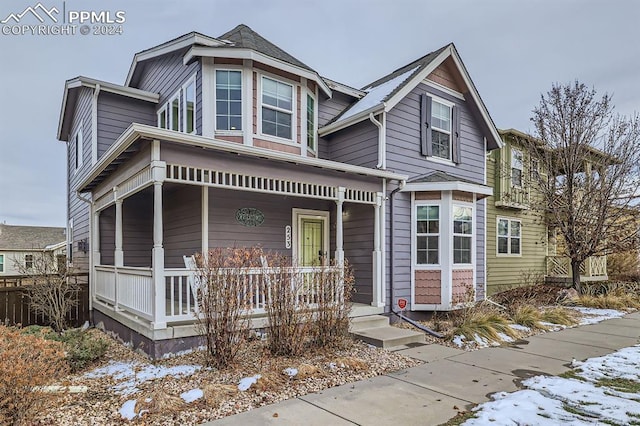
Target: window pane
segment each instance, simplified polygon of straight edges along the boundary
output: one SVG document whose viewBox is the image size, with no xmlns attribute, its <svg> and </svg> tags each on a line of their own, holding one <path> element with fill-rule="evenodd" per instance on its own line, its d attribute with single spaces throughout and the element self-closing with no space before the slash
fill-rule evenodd
<svg viewBox="0 0 640 426">
<path fill-rule="evenodd" d="M 426 237 L 427 241 L 427 245 L 429 250 L 438 250 L 438 247 L 439 237 L 435 236 L 428 236 L 430 237 Z"/>
<path fill-rule="evenodd" d="M 509 221 L 500 219 L 498 222 L 498 235 L 500 236 L 504 236 L 508 235 L 508 225 Z"/>
<path fill-rule="evenodd" d="M 185 113 L 186 127 L 185 131 L 188 133 L 191 133 L 195 131 L 195 83 L 191 83 L 185 88 L 184 93 L 186 110 Z"/>
<path fill-rule="evenodd" d="M 417 246 L 418 250 L 426 250 L 428 246 L 427 239 L 427 237 L 422 236 L 418 236 L 417 239 Z"/>
<path fill-rule="evenodd" d="M 512 238 L 511 241 L 511 254 L 520 254 L 520 238 Z"/>
<path fill-rule="evenodd" d="M 428 222 L 426 221 L 417 221 L 417 230 L 416 228 L 417 233 L 422 234 L 429 232 L 427 231 L 428 227 L 427 226 Z"/>
<path fill-rule="evenodd" d="M 262 129 L 263 133 L 269 135 L 276 135 L 276 124 L 271 122 L 268 122 L 263 120 Z"/>
<path fill-rule="evenodd" d="M 454 236 L 454 263 L 471 263 L 471 237 Z"/>
<path fill-rule="evenodd" d="M 450 132 L 451 130 L 451 108 L 440 103 L 436 101 L 432 101 L 432 127 L 433 127 Z"/>
<path fill-rule="evenodd" d="M 512 184 L 515 186 L 521 187 L 522 185 L 522 170 L 518 169 L 512 168 L 511 172 L 512 174 Z"/>
<path fill-rule="evenodd" d="M 438 256 L 438 251 L 428 251 L 427 254 L 427 263 L 430 264 L 437 264 L 439 263 Z"/>
<path fill-rule="evenodd" d="M 454 220 L 472 221 L 472 212 L 471 208 L 458 206 L 454 206 L 453 217 L 454 215 Z"/>
<path fill-rule="evenodd" d="M 427 252 L 423 250 L 419 250 L 417 253 L 416 260 L 417 264 L 427 264 Z"/>
<path fill-rule="evenodd" d="M 450 135 L 441 132 L 434 129 L 432 129 L 432 155 L 436 157 L 447 159 L 451 159 L 450 146 Z"/>
<path fill-rule="evenodd" d="M 508 254 L 508 238 L 504 237 L 499 237 L 498 240 L 498 253 L 503 254 Z"/>
<path fill-rule="evenodd" d="M 439 219 L 439 207 L 437 206 L 428 206 L 428 213 L 427 218 L 430 219 Z"/>
<path fill-rule="evenodd" d="M 307 145 L 309 149 L 315 150 L 315 101 L 311 96 L 307 95 Z"/>
<path fill-rule="evenodd" d="M 511 236 L 518 237 L 520 236 L 520 226 L 521 226 L 520 222 L 516 221 L 511 221 Z"/>
<path fill-rule="evenodd" d="M 172 101 L 171 106 L 171 129 L 177 131 L 179 131 L 179 123 L 180 119 L 179 110 L 180 110 L 179 105 L 179 98 L 176 98 Z"/>
<path fill-rule="evenodd" d="M 512 168 L 516 168 L 520 170 L 522 170 L 523 159 L 523 155 L 521 151 L 516 149 L 512 149 L 512 157 L 511 162 Z"/>
<path fill-rule="evenodd" d="M 274 123 L 276 122 L 276 111 L 268 108 L 263 107 L 262 112 L 263 112 L 262 119 Z"/>
<path fill-rule="evenodd" d="M 439 221 L 434 221 L 432 220 L 427 222 L 428 224 L 428 228 L 427 232 L 430 233 L 436 234 L 439 233 Z"/>
<path fill-rule="evenodd" d="M 242 130 L 242 76 L 241 71 L 217 70 L 216 75 L 216 130 Z"/>
<path fill-rule="evenodd" d="M 418 206 L 417 209 L 417 219 L 420 220 L 425 220 L 429 218 L 428 211 L 429 207 L 427 206 Z"/>
<path fill-rule="evenodd" d="M 167 128 L 167 117 L 166 110 L 164 110 L 160 112 L 159 117 L 159 127 L 165 129 Z"/>
</svg>

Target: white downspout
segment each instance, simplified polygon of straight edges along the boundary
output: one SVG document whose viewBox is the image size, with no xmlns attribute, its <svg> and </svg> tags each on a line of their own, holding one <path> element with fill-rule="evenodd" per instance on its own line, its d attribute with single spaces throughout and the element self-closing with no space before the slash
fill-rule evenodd
<svg viewBox="0 0 640 426">
<path fill-rule="evenodd" d="M 377 126 L 379 131 L 378 142 L 378 164 L 376 165 L 376 169 L 386 169 L 386 113 L 382 111 L 382 122 L 378 121 L 375 117 L 373 113 L 369 113 L 369 118 L 372 123 Z"/>
<path fill-rule="evenodd" d="M 93 246 L 92 235 L 94 231 L 93 228 L 93 202 L 91 199 L 83 197 L 79 191 L 76 191 L 76 194 L 79 200 L 88 204 L 89 210 L 89 235 L 88 239 L 89 251 L 89 298 L 89 311 L 93 310 L 92 309 L 92 298 L 93 296 L 92 287 L 94 283 L 94 265 L 92 253 L 93 253 Z M 73 247 L 70 249 L 73 250 Z"/>
</svg>

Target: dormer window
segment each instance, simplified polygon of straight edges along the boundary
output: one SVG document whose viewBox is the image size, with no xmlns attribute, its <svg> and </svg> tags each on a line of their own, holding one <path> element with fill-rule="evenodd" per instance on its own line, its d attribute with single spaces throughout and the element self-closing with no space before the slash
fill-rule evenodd
<svg viewBox="0 0 640 426">
<path fill-rule="evenodd" d="M 291 140 L 293 138 L 292 134 L 293 100 L 293 86 L 289 84 L 263 76 L 262 79 L 262 91 L 261 95 L 262 109 L 262 133 L 268 135 Z"/>
<path fill-rule="evenodd" d="M 242 131 L 242 72 L 233 70 L 216 70 L 215 78 L 216 94 L 216 130 L 221 131 Z"/>
<path fill-rule="evenodd" d="M 193 76 L 170 98 L 168 102 L 161 107 L 158 111 L 158 127 L 176 131 L 180 131 L 191 134 L 196 132 L 196 117 L 195 113 L 196 99 L 196 89 L 195 76 Z"/>
</svg>

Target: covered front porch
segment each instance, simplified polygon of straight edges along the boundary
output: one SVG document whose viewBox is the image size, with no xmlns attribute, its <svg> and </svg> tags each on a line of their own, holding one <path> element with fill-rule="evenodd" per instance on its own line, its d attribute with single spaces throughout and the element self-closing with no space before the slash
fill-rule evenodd
<svg viewBox="0 0 640 426">
<path fill-rule="evenodd" d="M 153 341 L 194 336 L 198 333 L 194 326 L 198 309 L 197 291 L 193 290 L 194 270 L 185 267 L 184 257 L 215 248 L 260 246 L 266 251 L 279 253 L 294 260 L 295 266 L 288 271 L 294 280 L 304 280 L 306 293 L 299 296 L 310 298 L 317 290 L 309 279 L 320 267 L 338 276 L 345 258 L 354 271 L 356 312 L 362 315 L 384 312 L 383 252 L 382 241 L 384 211 L 381 178 L 330 172 L 287 163 L 274 163 L 264 159 L 242 158 L 224 153 L 204 157 L 201 150 L 153 140 L 142 144 L 137 154 L 91 189 L 93 198 L 91 229 L 92 262 L 91 299 L 93 309 Z M 248 269 L 243 273 L 247 293 L 252 295 L 247 311 L 255 327 L 264 326 L 265 305 L 268 301 L 268 289 L 264 275 L 269 273 L 268 264 L 266 268 Z"/>
</svg>

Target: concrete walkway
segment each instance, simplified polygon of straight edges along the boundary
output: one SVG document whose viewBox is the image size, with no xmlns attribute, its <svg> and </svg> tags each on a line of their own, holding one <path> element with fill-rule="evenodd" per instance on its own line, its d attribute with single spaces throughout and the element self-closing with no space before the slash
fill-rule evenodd
<svg viewBox="0 0 640 426">
<path fill-rule="evenodd" d="M 348 384 L 267 406 L 206 424 L 215 426 L 234 425 L 385 425 L 401 424 L 438 425 L 455 416 L 457 412 L 489 400 L 488 395 L 500 391 L 517 391 L 521 380 L 539 374 L 556 375 L 568 370 L 573 359 L 582 360 L 611 353 L 619 349 L 637 344 L 640 337 L 640 311 L 618 319 L 607 320 L 601 323 L 533 336 L 515 346 L 491 348 L 468 352 L 434 344 L 397 350 L 398 353 L 425 361 L 422 365 L 366 380 Z"/>
</svg>

